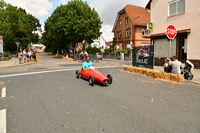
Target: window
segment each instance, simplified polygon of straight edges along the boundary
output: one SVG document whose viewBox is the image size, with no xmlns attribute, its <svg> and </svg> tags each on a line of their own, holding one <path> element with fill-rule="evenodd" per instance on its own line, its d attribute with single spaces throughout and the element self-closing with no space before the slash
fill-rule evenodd
<svg viewBox="0 0 200 133">
<path fill-rule="evenodd" d="M 183 13 L 185 12 L 185 0 L 176 0 L 174 1 L 169 3 L 169 16 L 171 16 Z"/>
<path fill-rule="evenodd" d="M 116 33 L 118 34 L 118 38 L 120 38 L 122 36 L 121 33 L 121 32 Z"/>
<path fill-rule="evenodd" d="M 130 37 L 131 35 L 131 29 L 127 29 L 126 32 L 126 37 Z"/>
<path fill-rule="evenodd" d="M 120 26 L 122 26 L 122 20 L 120 20 Z"/>
<path fill-rule="evenodd" d="M 128 18 L 125 19 L 125 24 L 128 24 Z"/>
<path fill-rule="evenodd" d="M 131 45 L 130 44 L 126 44 L 126 50 L 130 49 L 131 47 Z"/>
<path fill-rule="evenodd" d="M 169 41 L 166 40 L 168 39 L 158 39 L 154 40 L 154 52 L 155 50 L 154 54 L 155 58 L 160 58 L 171 57 L 175 55 L 176 55 L 176 42 L 174 39 L 171 43 L 171 46 L 170 55 L 168 55 L 169 53 Z"/>
<path fill-rule="evenodd" d="M 142 32 L 142 36 L 146 35 L 145 34 L 145 29 L 143 27 Z"/>
</svg>

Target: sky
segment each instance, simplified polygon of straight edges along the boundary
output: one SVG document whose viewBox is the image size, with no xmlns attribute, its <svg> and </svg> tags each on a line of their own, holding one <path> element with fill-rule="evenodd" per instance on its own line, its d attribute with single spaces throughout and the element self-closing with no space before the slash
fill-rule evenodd
<svg viewBox="0 0 200 133">
<path fill-rule="evenodd" d="M 112 39 L 114 36 L 112 32 L 112 30 L 115 20 L 117 16 L 117 13 L 127 5 L 133 5 L 137 6 L 144 7 L 146 6 L 149 0 L 84 0 L 82 1 L 87 1 L 88 4 L 97 11 L 100 17 L 103 22 L 101 31 L 102 33 L 103 38 L 104 37 L 106 41 L 112 41 Z M 44 29 L 44 23 L 47 18 L 51 16 L 52 12 L 59 6 L 62 4 L 67 4 L 69 0 L 3 0 L 7 3 L 9 3 L 14 6 L 20 7 L 26 10 L 26 12 L 31 14 L 40 20 L 40 22 L 42 25 L 42 29 Z"/>
</svg>

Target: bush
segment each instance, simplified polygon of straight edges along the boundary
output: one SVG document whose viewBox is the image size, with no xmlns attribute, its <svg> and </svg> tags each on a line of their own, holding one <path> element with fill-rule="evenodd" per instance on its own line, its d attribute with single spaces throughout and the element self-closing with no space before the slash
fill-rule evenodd
<svg viewBox="0 0 200 133">
<path fill-rule="evenodd" d="M 110 49 L 105 49 L 104 52 L 106 54 L 108 54 L 112 52 L 112 50 Z"/>
<path fill-rule="evenodd" d="M 9 57 L 10 56 L 10 52 L 4 52 L 3 56 L 5 57 Z"/>
<path fill-rule="evenodd" d="M 88 46 L 86 49 L 87 53 L 90 54 L 100 53 L 101 51 L 99 48 L 95 47 Z"/>
<path fill-rule="evenodd" d="M 113 53 L 117 53 L 115 54 L 119 53 L 123 53 L 127 54 L 128 52 L 127 51 L 123 49 L 118 49 L 120 50 L 115 50 L 111 52 Z"/>
</svg>

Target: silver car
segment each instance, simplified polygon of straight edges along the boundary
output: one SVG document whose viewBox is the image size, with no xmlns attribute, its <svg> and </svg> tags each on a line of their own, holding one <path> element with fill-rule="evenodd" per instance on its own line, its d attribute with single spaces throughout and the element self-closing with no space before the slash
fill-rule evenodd
<svg viewBox="0 0 200 133">
<path fill-rule="evenodd" d="M 97 59 L 101 59 L 102 61 L 102 55 L 100 53 L 96 53 L 96 57 Z"/>
</svg>

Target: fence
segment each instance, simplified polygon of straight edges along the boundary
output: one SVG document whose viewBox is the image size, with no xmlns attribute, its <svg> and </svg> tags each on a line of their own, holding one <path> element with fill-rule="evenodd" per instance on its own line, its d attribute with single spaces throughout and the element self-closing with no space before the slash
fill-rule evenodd
<svg viewBox="0 0 200 133">
<path fill-rule="evenodd" d="M 119 59 L 117 60 L 121 59 L 121 55 L 119 54 L 103 54 L 103 58 L 108 59 Z M 132 60 L 132 58 L 130 54 L 124 54 L 124 60 Z"/>
</svg>

